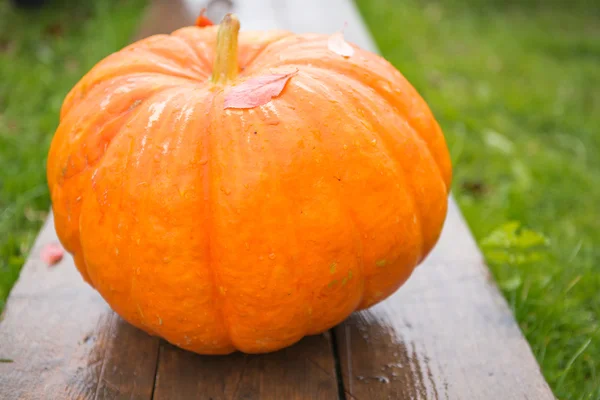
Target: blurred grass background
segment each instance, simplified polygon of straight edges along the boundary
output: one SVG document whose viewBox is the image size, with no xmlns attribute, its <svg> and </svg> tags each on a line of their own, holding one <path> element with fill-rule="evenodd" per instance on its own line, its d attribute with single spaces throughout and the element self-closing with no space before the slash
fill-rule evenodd
<svg viewBox="0 0 600 400">
<path fill-rule="evenodd" d="M 52 136 L 58 124 L 59 111 L 65 96 L 74 84 L 98 61 L 128 43 L 143 13 L 146 0 L 107 0 L 97 1 L 53 0 L 46 6 L 38 10 L 16 11 L 9 0 L 0 0 L 0 310 L 18 274 L 50 205 L 45 173 L 47 153 Z"/>
<path fill-rule="evenodd" d="M 414 84 L 430 104 L 446 134 L 455 167 L 453 191 L 555 394 L 561 399 L 600 399 L 600 249 L 600 77 L 600 7 L 592 1 L 529 0 L 496 2 L 489 0 L 356 0 L 384 55 Z M 15 12 L 6 0 L 0 2 L 0 310 L 22 265 L 49 206 L 45 177 L 46 152 L 58 121 L 58 113 L 65 94 L 80 77 L 101 58 L 127 44 L 142 14 L 145 0 L 58 1 L 39 11 Z"/>
<path fill-rule="evenodd" d="M 591 1 L 521 0 L 498 2 L 487 0 L 357 0 L 358 5 L 384 56 L 411 81 L 427 100 L 443 128 L 451 151 L 455 172 L 453 190 L 462 210 L 541 365 L 545 376 L 560 399 L 600 399 L 600 3 Z M 534 252 L 525 251 L 534 237 L 532 230 L 548 237 L 547 246 L 537 246 Z M 516 220 L 529 230 L 515 232 Z"/>
</svg>

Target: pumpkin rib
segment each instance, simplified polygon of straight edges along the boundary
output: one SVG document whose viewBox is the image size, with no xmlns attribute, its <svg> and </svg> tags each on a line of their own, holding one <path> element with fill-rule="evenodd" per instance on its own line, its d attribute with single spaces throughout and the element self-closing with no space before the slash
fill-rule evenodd
<svg viewBox="0 0 600 400">
<path fill-rule="evenodd" d="M 420 242 L 421 244 L 417 262 L 423 258 L 426 252 L 425 245 L 425 240 L 424 229 L 422 224 L 423 214 L 423 210 L 417 205 L 415 190 L 411 181 L 407 175 L 405 166 L 394 156 L 398 152 L 392 150 L 392 144 L 390 138 L 383 135 L 379 132 L 385 131 L 384 127 L 378 122 L 373 113 L 373 109 L 369 107 L 369 112 L 367 117 L 371 123 L 377 126 L 378 128 L 376 132 L 377 137 L 381 140 L 382 144 L 386 149 L 387 154 L 392 155 L 390 157 L 393 161 L 399 173 L 402 177 L 403 181 L 402 185 L 409 193 L 408 197 L 411 202 L 411 208 L 418 216 L 415 221 L 420 238 Z M 409 140 L 420 141 L 424 142 L 420 136 L 413 130 L 411 126 L 407 122 L 407 126 L 410 131 L 412 136 Z M 361 93 L 355 92 L 363 101 L 360 103 L 363 108 L 366 102 L 368 105 L 368 97 Z M 348 85 L 349 90 L 353 88 Z M 399 116 L 403 120 L 405 119 Z"/>
<path fill-rule="evenodd" d="M 107 141 L 100 155 L 90 162 L 87 153 L 84 158 L 85 164 L 78 170 L 65 176 L 63 171 L 60 176 L 53 172 L 57 168 L 48 168 L 48 181 L 51 188 L 51 192 L 55 190 L 65 190 L 69 191 L 70 186 L 77 183 L 77 180 L 81 174 L 88 172 L 91 168 L 95 168 L 97 163 L 101 159 L 116 135 L 120 131 L 121 127 L 130 121 L 132 109 L 131 107 L 127 107 L 106 121 L 92 133 L 85 131 L 79 134 L 79 138 L 83 141 L 77 151 L 85 150 L 88 144 L 84 139 L 92 135 L 102 135 L 103 131 L 109 128 L 117 133 Z M 74 112 L 81 112 L 81 116 L 74 115 L 75 120 L 69 121 L 70 112 L 62 118 L 59 129 L 65 126 L 72 127 L 62 136 L 55 136 L 52 142 L 48 162 L 49 166 L 55 165 L 60 161 L 54 159 L 62 152 L 61 148 L 55 148 L 55 146 L 68 144 L 73 147 L 71 135 L 73 130 L 80 129 L 81 122 L 90 118 L 89 113 L 80 111 L 88 111 L 88 105 L 85 100 L 69 111 Z M 68 251 L 75 251 L 80 247 L 79 238 L 79 228 L 77 227 L 74 240 L 78 243 L 63 243 Z M 91 123 L 86 126 L 86 129 L 93 129 L 95 124 Z M 99 94 L 103 91 L 102 88 L 98 88 L 93 94 Z M 111 125 L 120 119 L 122 123 L 118 126 Z M 76 196 L 83 196 L 83 192 L 80 191 Z M 72 152 L 67 158 L 67 164 L 71 156 Z M 57 194 L 53 194 L 52 198 L 56 198 Z M 74 218 L 78 218 L 77 214 Z"/>
<path fill-rule="evenodd" d="M 198 61 L 196 52 L 191 48 L 188 43 L 182 40 L 178 40 L 177 36 L 169 35 L 156 35 L 150 37 L 146 40 L 139 42 L 130 48 L 121 50 L 125 52 L 125 56 L 130 56 L 132 61 L 138 61 L 141 52 L 154 58 L 149 64 L 160 65 L 163 67 L 167 67 L 169 71 L 173 71 L 171 67 L 175 67 L 181 72 L 191 72 L 191 74 L 185 74 L 192 80 L 199 81 L 198 77 L 193 74 L 201 74 L 203 78 L 204 75 L 209 76 L 212 68 L 212 65 L 207 71 L 199 67 L 205 65 L 194 61 Z M 182 50 L 187 52 L 191 59 L 182 59 L 175 57 L 180 55 Z M 168 49 L 160 46 L 162 44 L 168 45 Z M 183 49 L 176 48 L 179 43 Z"/>
<path fill-rule="evenodd" d="M 198 50 L 198 43 L 195 44 L 187 40 L 186 36 L 181 35 L 177 35 L 178 30 L 168 36 L 173 40 L 183 43 L 187 47 L 188 47 L 196 60 L 201 65 L 206 68 L 207 72 L 211 73 L 213 66 L 211 62 L 206 58 L 200 55 L 201 54 Z"/>
<path fill-rule="evenodd" d="M 372 131 L 381 141 L 383 148 L 383 154 L 393 165 L 395 174 L 402 182 L 401 186 L 407 193 L 407 197 L 410 203 L 410 209 L 415 213 L 419 214 L 420 211 L 416 204 L 414 192 L 406 174 L 402 164 L 394 155 L 398 152 L 390 150 L 390 144 L 383 140 L 379 132 L 386 129 L 374 118 L 374 113 L 370 113 L 372 124 L 379 128 Z M 343 81 L 343 76 L 337 75 L 339 78 L 337 88 L 338 92 L 333 89 L 327 94 L 338 102 L 342 104 L 342 100 L 348 101 L 352 101 L 357 109 L 366 107 L 363 105 L 369 100 L 361 93 L 354 90 L 352 95 L 343 94 L 345 90 L 351 90 L 352 86 Z M 417 259 L 421 257 L 425 243 L 423 231 L 420 220 L 421 218 L 416 218 L 417 230 L 419 236 L 420 250 Z M 365 298 L 366 286 L 363 293 L 358 309 L 365 308 Z M 304 76 L 314 80 L 317 84 L 321 81 L 310 74 L 302 74 Z M 408 267 L 413 270 L 418 260 L 417 260 Z M 395 264 L 400 258 L 393 260 L 389 260 L 391 264 Z M 317 73 L 326 74 L 326 72 L 319 68 Z M 414 140 L 414 137 L 408 137 L 407 140 Z M 332 74 L 327 76 L 331 78 Z M 406 265 L 401 268 L 405 269 Z M 363 271 L 363 276 L 366 276 Z"/>
<path fill-rule="evenodd" d="M 277 121 L 278 126 L 285 130 L 287 120 L 280 117 L 281 109 L 291 108 L 291 103 L 283 96 L 276 102 L 270 102 L 265 105 L 262 105 L 256 108 L 250 119 L 251 123 L 257 126 L 264 124 L 264 121 Z M 310 320 L 312 319 L 312 315 L 303 315 L 301 327 L 297 330 L 302 333 L 297 333 L 298 338 L 289 345 L 297 343 L 305 336 L 309 334 Z M 292 229 L 288 234 L 286 241 L 290 248 L 294 247 L 298 248 L 298 235 L 296 229 Z M 294 226 L 294 221 L 289 214 L 281 218 L 287 225 Z M 298 282 L 302 271 L 298 268 L 290 268 L 295 272 L 293 280 Z M 277 192 L 282 190 L 280 182 L 276 181 L 277 187 Z M 311 303 L 310 307 L 312 308 L 313 304 L 311 297 Z M 290 253 L 295 253 L 290 249 Z M 251 61 L 247 63 L 250 65 Z"/>
<path fill-rule="evenodd" d="M 213 59 L 205 57 L 207 52 L 214 52 L 214 45 L 216 45 L 216 27 L 209 27 L 198 28 L 200 27 L 186 27 L 178 29 L 171 33 L 171 36 L 179 38 L 185 42 L 208 69 L 212 74 L 213 63 Z M 214 44 L 210 47 L 208 43 Z"/>
<path fill-rule="evenodd" d="M 354 212 L 344 201 L 340 201 L 340 204 L 346 212 L 358 237 L 359 251 L 360 256 L 358 265 L 360 270 L 358 272 L 356 279 L 360 279 L 362 283 L 360 293 L 358 304 L 362 304 L 365 297 L 366 286 L 365 282 L 366 280 L 364 247 L 365 247 L 362 231 L 362 229 Z M 302 73 L 301 77 L 305 79 L 307 78 L 312 81 L 319 88 L 324 89 L 322 82 L 307 73 Z M 343 195 L 341 189 L 337 189 L 341 199 L 343 199 Z M 324 93 L 320 93 L 323 98 L 327 98 Z M 313 114 L 308 113 L 309 117 L 313 118 Z M 308 126 L 318 126 L 318 124 L 316 123 Z M 306 90 L 300 86 L 299 86 L 302 90 Z"/>
<path fill-rule="evenodd" d="M 355 83 L 372 91 L 385 101 L 394 109 L 397 114 L 401 116 L 412 129 L 412 130 L 420 140 L 424 142 L 428 151 L 434 160 L 437 168 L 446 188 L 447 193 L 448 191 L 448 187 L 444 178 L 445 175 L 440 164 L 440 162 L 435 155 L 434 155 L 429 143 L 418 133 L 419 131 L 394 103 L 389 99 L 385 93 L 361 81 L 357 76 L 347 74 L 348 71 L 338 70 L 333 66 L 338 65 L 334 63 L 327 64 L 326 60 L 310 59 L 303 59 L 301 60 L 285 61 L 281 63 L 274 64 L 273 67 L 278 66 L 294 66 L 301 67 L 304 69 L 318 69 L 324 71 L 327 75 L 332 76 L 333 73 L 338 76 L 350 79 Z"/>
<path fill-rule="evenodd" d="M 88 131 L 81 133 L 81 137 L 88 137 L 91 135 L 101 135 L 106 128 L 116 132 L 110 139 L 106 141 L 102 151 L 95 159 L 90 161 L 86 154 L 84 158 L 86 164 L 80 169 L 75 172 L 65 176 L 52 177 L 48 179 L 51 187 L 69 185 L 77 179 L 82 174 L 88 172 L 91 168 L 96 168 L 106 152 L 120 132 L 122 132 L 122 127 L 128 123 L 135 117 L 137 112 L 141 109 L 139 106 L 144 104 L 149 98 L 160 93 L 164 90 L 184 86 L 180 85 L 162 87 L 149 93 L 147 97 L 140 101 L 138 105 L 133 108 L 130 106 L 115 114 L 114 117 L 107 120 L 100 126 L 95 126 L 96 130 L 92 133 Z M 60 124 L 70 123 L 72 128 L 69 132 L 79 127 L 82 121 L 90 118 L 89 113 L 82 113 L 76 121 L 66 121 L 67 117 L 62 120 Z M 88 106 L 86 101 L 82 101 L 71 111 L 76 113 L 78 109 L 87 110 Z M 64 144 L 73 140 L 67 138 L 70 133 L 64 133 L 68 136 L 62 141 L 58 140 L 52 143 Z M 50 153 L 51 157 L 61 149 L 54 149 L 52 145 Z M 85 149 L 88 143 L 84 141 L 78 151 Z M 107 83 L 109 87 L 114 84 L 118 84 L 118 80 Z M 91 123 L 87 126 L 87 129 L 93 129 L 95 124 Z M 103 88 L 97 88 L 95 93 L 99 94 Z M 112 124 L 120 120 L 120 123 L 116 126 L 112 126 Z M 51 158 L 50 164 L 55 165 Z M 83 196 L 83 193 L 78 193 L 79 196 Z M 72 246 L 66 246 L 69 250 Z M 88 100 L 94 102 L 94 99 Z M 51 175 L 49 168 L 49 175 Z"/>
<path fill-rule="evenodd" d="M 373 125 L 377 126 L 375 133 L 382 143 L 390 159 L 394 164 L 399 175 L 401 175 L 403 180 L 403 187 L 410 193 L 409 197 L 411 201 L 411 209 L 420 217 L 416 219 L 417 228 L 420 238 L 421 247 L 417 261 L 422 260 L 426 253 L 425 244 L 425 238 L 424 231 L 421 220 L 423 219 L 423 211 L 417 204 L 415 190 L 411 181 L 408 177 L 404 165 L 394 156 L 398 151 L 392 151 L 392 144 L 389 137 L 384 136 L 380 132 L 387 131 L 379 122 L 375 116 L 373 108 L 369 104 L 371 103 L 368 96 L 354 89 L 352 85 L 343 85 L 345 76 L 337 74 L 329 77 L 335 76 L 338 80 L 340 84 L 339 86 L 340 90 L 352 91 L 357 96 L 356 101 L 360 107 L 368 107 L 369 112 L 366 116 Z M 408 140 L 425 142 L 414 130 L 413 128 L 403 116 L 398 114 L 399 118 L 405 121 L 411 136 Z M 356 100 L 351 95 L 349 99 Z M 392 105 L 386 101 L 386 104 Z M 430 156 L 433 160 L 433 155 Z"/>
<path fill-rule="evenodd" d="M 148 51 L 166 60 L 174 62 L 184 68 L 186 68 L 198 73 L 205 73 L 211 71 L 212 65 L 200 59 L 192 46 L 180 37 L 172 34 L 160 34 L 146 38 L 125 51 L 137 52 L 135 51 Z M 200 67 L 206 67 L 205 69 Z"/>
<path fill-rule="evenodd" d="M 252 56 L 247 60 L 246 60 L 244 65 L 242 66 L 247 69 L 249 65 L 250 66 L 255 63 L 256 60 L 260 58 L 262 54 L 266 52 L 272 46 L 279 43 L 281 41 L 293 35 L 291 32 L 286 32 L 287 34 L 277 38 L 274 40 L 270 42 L 268 42 Z"/>
<path fill-rule="evenodd" d="M 148 54 L 147 63 L 135 63 L 141 57 L 132 57 L 133 52 L 125 53 L 126 55 L 119 57 L 112 56 L 118 56 L 120 52 L 112 55 L 99 62 L 95 67 L 82 78 L 68 94 L 64 104 L 70 104 L 75 101 L 77 95 L 79 101 L 98 85 L 104 82 L 115 78 L 144 75 L 149 76 L 153 75 L 162 77 L 173 78 L 179 78 L 185 81 L 186 84 L 195 84 L 200 85 L 205 84 L 201 76 L 195 76 L 185 73 L 185 69 L 180 66 L 175 66 L 178 68 L 165 68 L 167 65 L 158 63 L 151 58 L 159 58 L 155 54 L 142 48 L 139 52 Z M 61 110 L 61 118 L 63 113 Z"/>
<path fill-rule="evenodd" d="M 389 98 L 389 94 L 377 87 L 372 87 L 360 79 L 374 72 L 366 68 L 370 62 L 379 67 L 387 67 L 392 70 L 396 80 L 411 94 L 419 98 L 419 105 L 427 116 L 432 127 L 437 127 L 435 135 L 430 138 L 438 143 L 436 147 L 445 148 L 445 140 L 442 133 L 429 108 L 420 95 L 405 77 L 386 60 L 378 56 L 373 58 L 371 54 L 357 47 L 358 53 L 346 61 L 328 50 L 328 35 L 304 34 L 293 37 L 296 41 L 289 43 L 278 42 L 279 47 L 270 48 L 271 52 L 265 54 L 265 64 L 272 68 L 284 65 L 308 65 L 346 76 L 350 76 L 356 81 L 374 90 L 378 95 L 391 102 L 396 110 L 397 106 Z M 448 189 L 451 181 L 450 156 L 435 152 L 434 158 L 440 169 L 441 174 Z M 256 60 L 256 69 L 262 69 L 261 60 Z M 279 61 L 273 62 L 269 57 L 278 57 Z M 380 80 L 389 81 L 385 76 L 379 76 Z M 407 122 L 413 125 L 411 118 L 406 118 Z M 363 76 L 358 75 L 359 72 L 364 72 Z M 421 131 L 413 126 L 416 132 Z M 429 147 L 429 141 L 422 138 L 427 142 Z M 369 59 L 367 63 L 362 62 Z"/>
<path fill-rule="evenodd" d="M 213 140 L 211 140 L 213 134 L 219 134 L 212 132 L 215 120 L 215 116 L 220 114 L 215 109 L 219 103 L 217 100 L 219 95 L 223 95 L 224 89 L 217 91 L 213 91 L 207 102 L 210 105 L 206 114 L 207 122 L 205 156 L 209 160 L 204 166 L 204 175 L 208 181 L 204 183 L 204 198 L 207 204 L 207 244 L 207 262 L 211 273 L 212 279 L 213 297 L 219 310 L 218 314 L 224 327 L 228 337 L 228 341 L 233 347 L 237 348 L 232 339 L 230 323 L 225 315 L 225 311 L 227 300 L 227 296 L 220 296 L 220 289 L 221 285 L 217 266 L 214 262 L 213 240 L 215 235 L 214 220 L 213 222 L 214 197 L 212 194 L 212 174 L 215 151 L 213 151 Z"/>
<path fill-rule="evenodd" d="M 85 84 L 85 77 L 68 93 L 61 109 L 60 116 L 60 123 L 62 124 L 72 110 L 78 107 L 85 109 L 90 109 L 94 110 L 95 104 L 91 107 L 87 103 L 89 96 L 102 89 L 106 90 L 105 86 L 115 86 L 122 81 L 126 81 L 122 84 L 131 83 L 135 83 L 135 85 L 141 85 L 141 82 L 136 82 L 137 79 L 145 79 L 150 80 L 158 78 L 165 80 L 172 80 L 174 85 L 164 85 L 165 88 L 181 85 L 189 85 L 190 80 L 186 78 L 177 76 L 154 72 L 131 72 L 131 73 L 115 75 L 106 79 L 101 79 L 90 86 L 86 87 L 85 92 L 82 88 Z M 75 97 L 78 97 L 76 105 L 75 103 Z M 128 93 L 121 93 L 124 95 L 128 95 Z"/>
<path fill-rule="evenodd" d="M 357 303 L 352 309 L 356 309 L 363 301 L 366 287 L 365 282 L 365 271 L 364 242 L 362 233 L 357 220 L 356 216 L 350 207 L 345 203 L 343 192 L 340 186 L 335 183 L 331 185 L 338 196 L 338 206 L 347 217 L 351 224 L 354 234 L 358 240 L 358 252 L 357 263 L 359 271 L 356 271 L 355 279 L 359 279 L 361 283 L 360 290 Z M 303 336 L 318 334 L 330 328 L 321 329 L 315 328 L 311 330 L 310 318 L 312 320 L 312 313 L 307 320 Z M 309 121 L 306 126 L 319 126 L 319 122 L 316 115 L 312 113 L 306 113 L 303 118 Z M 291 103 L 288 98 L 283 97 L 278 99 L 278 103 L 287 103 L 297 108 L 301 105 Z M 311 298 L 311 309 L 315 310 L 316 299 L 314 295 Z M 303 74 L 301 78 L 315 79 L 307 74 Z M 325 95 L 321 93 L 321 96 L 325 97 Z"/>
<path fill-rule="evenodd" d="M 97 202 L 102 203 L 98 197 L 98 193 L 93 189 L 95 177 L 98 171 L 103 165 L 103 164 L 106 159 L 104 156 L 111 146 L 113 144 L 117 142 L 118 138 L 122 135 L 124 131 L 123 127 L 129 123 L 140 114 L 143 109 L 144 108 L 139 106 L 131 110 L 126 110 L 131 112 L 129 116 L 123 124 L 117 129 L 115 134 L 108 144 L 102 157 L 99 157 L 94 167 L 95 169 L 91 177 L 91 184 L 88 188 L 93 192 Z M 171 87 L 155 91 L 139 105 L 141 106 L 149 102 L 151 103 L 153 98 L 163 95 L 165 91 L 174 90 L 180 90 L 185 87 L 182 85 Z M 79 237 L 79 246 L 82 250 L 84 260 L 85 258 L 85 252 Z M 80 193 L 84 202 L 86 201 L 86 197 L 84 193 Z M 81 226 L 81 220 L 82 214 L 80 214 L 78 225 Z M 121 185 L 121 191 L 124 189 Z M 131 275 L 135 277 L 135 273 Z M 171 98 L 175 96 L 174 94 Z"/>
<path fill-rule="evenodd" d="M 272 50 L 278 54 L 285 52 L 293 46 L 312 42 L 316 38 L 318 38 L 322 35 L 314 34 L 310 34 L 298 35 L 291 33 L 289 35 L 285 35 L 272 42 L 270 42 L 268 46 L 264 47 L 257 56 L 252 58 L 251 62 L 247 63 L 248 68 L 256 69 L 273 68 L 287 64 L 286 60 L 280 60 L 280 62 L 273 62 L 271 58 L 273 56 L 267 53 Z M 278 45 L 284 46 L 282 51 L 276 51 L 278 50 L 273 48 Z M 287 44 L 286 40 L 292 42 Z M 260 59 L 265 57 L 265 60 Z"/>
<path fill-rule="evenodd" d="M 102 158 L 101 154 L 97 159 L 90 161 L 86 156 L 86 165 L 82 168 L 71 174 L 67 176 L 63 176 L 63 182 L 57 182 L 57 184 L 64 184 L 64 181 L 72 179 L 87 171 L 91 168 L 93 168 L 98 164 L 98 160 Z M 103 127 L 121 119 L 125 120 L 120 124 L 122 128 L 122 126 L 126 124 L 128 119 L 132 116 L 128 116 L 129 118 L 124 118 L 131 110 L 124 110 L 118 115 L 116 115 L 105 123 Z M 108 141 L 107 140 L 107 145 L 104 150 L 104 153 L 108 149 L 114 138 L 114 137 Z M 115 128 L 116 132 L 117 132 L 115 136 L 120 132 L 120 128 Z M 82 119 L 88 118 L 87 116 L 83 116 Z M 100 127 L 99 131 L 103 129 Z"/>
<path fill-rule="evenodd" d="M 131 267 L 130 273 L 131 277 L 127 299 L 124 303 L 133 303 L 138 304 L 138 312 L 135 314 L 139 317 L 132 320 L 129 314 L 128 321 L 141 328 L 154 334 L 159 334 L 160 330 L 154 329 L 149 315 L 145 315 L 139 306 L 140 302 L 139 295 L 135 295 L 134 287 L 143 287 L 138 285 L 138 278 L 135 272 L 136 265 L 131 262 L 127 262 Z M 172 102 L 175 98 L 188 92 L 194 90 L 194 88 L 183 86 L 179 86 L 170 88 L 166 90 L 173 93 L 167 93 L 163 90 L 156 93 L 148 99 L 150 105 L 155 104 L 158 100 L 155 98 L 161 96 L 161 102 L 168 104 Z M 138 150 L 135 155 L 131 153 L 134 149 L 132 145 L 129 148 L 129 153 L 125 160 L 126 165 L 124 167 L 125 170 L 135 170 L 132 163 L 136 162 L 136 156 L 144 154 Z M 138 130 L 136 134 L 132 136 L 131 143 L 141 138 L 144 142 L 143 134 L 152 139 L 153 135 L 148 136 L 149 132 L 158 132 L 153 130 Z M 127 181 L 122 181 L 119 185 L 122 193 L 127 182 L 135 179 L 135 175 L 128 175 Z M 95 201 L 99 204 L 98 192 L 93 190 L 90 185 L 87 189 L 96 192 L 85 197 L 95 197 Z M 115 135 L 115 144 L 119 139 L 128 140 L 126 138 L 121 139 L 122 135 L 128 133 L 123 128 L 118 135 Z M 147 126 L 146 117 L 137 122 L 142 126 Z M 121 202 L 119 209 L 125 209 L 122 203 L 124 198 L 123 194 L 118 196 Z M 186 130 L 182 128 L 179 132 L 180 135 L 187 135 Z M 127 143 L 117 143 L 123 147 L 128 148 Z M 145 112 L 145 116 L 149 116 L 148 109 Z M 103 168 L 105 165 L 99 165 L 98 169 Z M 102 163 L 106 162 L 107 158 L 103 158 Z M 147 191 L 144 196 L 150 196 Z M 173 109 L 169 109 L 172 115 Z M 146 203 L 142 199 L 140 203 Z M 181 342 L 175 345 L 181 346 Z M 109 153 L 108 157 L 114 156 Z M 83 212 L 80 217 L 83 217 Z M 165 117 L 172 119 L 172 117 Z M 143 155 L 147 158 L 149 156 Z M 149 147 L 148 151 L 151 151 Z"/>
<path fill-rule="evenodd" d="M 237 350 L 253 353 L 260 351 L 262 344 L 248 341 L 247 330 L 253 328 L 254 330 L 269 329 L 269 324 L 254 326 L 255 322 L 242 317 L 248 314 L 255 314 L 257 308 L 252 302 L 260 297 L 260 291 L 248 292 L 241 294 L 243 301 L 236 297 L 241 293 L 233 293 L 231 271 L 241 268 L 241 265 L 231 264 L 237 260 L 223 255 L 224 249 L 221 245 L 223 241 L 227 239 L 227 234 L 223 232 L 223 228 L 212 224 L 211 229 L 212 234 L 218 241 L 216 255 L 223 262 L 213 268 L 216 275 L 215 288 L 222 286 L 227 293 L 221 297 L 223 318 L 228 329 L 230 341 Z M 261 106 L 247 110 L 226 110 L 220 113 L 210 113 L 218 116 L 213 119 L 214 127 L 222 130 L 215 133 L 216 139 L 210 147 L 212 157 L 210 162 L 219 165 L 219 159 L 224 143 L 231 143 L 227 146 L 230 159 L 239 162 L 250 153 L 258 156 L 257 151 L 264 154 L 257 163 L 261 167 L 251 164 L 252 159 L 246 159 L 250 162 L 245 167 L 254 172 L 261 171 L 270 172 L 269 162 L 265 160 L 275 153 L 262 148 L 258 150 L 245 147 L 251 143 L 242 139 L 244 133 L 249 133 L 253 129 L 265 129 L 266 108 L 269 112 L 276 114 L 269 117 L 271 121 L 277 119 L 278 123 L 282 122 L 274 108 L 273 103 L 269 103 L 268 106 Z M 226 210 L 233 207 L 237 207 L 236 202 L 239 198 L 233 197 L 235 193 L 223 200 L 223 189 L 210 184 L 214 191 L 210 201 L 214 211 L 210 213 L 211 219 L 216 218 L 228 219 Z M 218 108 L 223 106 L 225 92 L 220 90 L 214 104 Z M 300 340 L 303 332 L 297 332 L 294 342 Z M 242 252 L 243 248 L 236 247 L 229 251 Z M 303 329 L 307 328 L 307 320 L 302 320 Z M 213 172 L 210 176 L 214 178 L 220 172 Z M 227 177 L 231 179 L 232 170 L 227 172 Z M 238 329 L 232 330 L 231 325 L 238 325 Z M 245 227 L 243 221 L 240 221 L 242 231 Z M 242 312 L 236 305 L 243 304 Z M 264 340 L 269 335 L 256 337 Z M 262 144 L 268 147 L 268 142 Z M 277 185 L 277 180 L 271 182 Z M 243 322 L 239 325 L 240 317 Z M 284 100 L 280 97 L 278 101 Z M 219 278 L 224 275 L 224 279 Z"/>
<path fill-rule="evenodd" d="M 371 112 L 370 115 L 371 122 L 376 122 L 379 127 L 374 133 L 380 138 L 386 149 L 386 153 L 394 164 L 398 172 L 402 174 L 405 188 L 411 191 L 410 198 L 412 202 L 411 208 L 421 215 L 421 210 L 416 204 L 414 190 L 406 175 L 405 169 L 401 163 L 396 158 L 388 155 L 396 153 L 391 151 L 389 142 L 378 133 L 384 130 L 382 126 L 378 123 Z M 413 127 L 408 122 L 404 116 L 399 114 L 397 110 L 388 100 L 380 96 L 398 115 L 398 117 L 405 121 L 410 131 L 411 136 L 409 140 L 420 141 L 426 145 L 426 142 L 415 132 Z M 337 73 L 335 74 L 329 74 L 328 78 L 336 77 L 339 83 L 339 90 L 351 90 L 352 86 L 343 80 L 347 78 L 356 83 L 356 79 Z M 363 100 L 358 105 L 363 108 L 365 103 L 370 100 L 364 94 L 354 91 Z M 418 219 L 419 230 L 421 238 L 422 247 L 425 245 L 423 231 L 420 221 L 422 217 Z M 319 70 L 324 76 L 328 71 L 318 67 L 311 66 L 306 68 Z M 373 89 L 359 82 L 363 88 L 369 90 Z M 337 101 L 346 100 L 352 97 L 342 97 Z M 423 256 L 424 252 L 422 248 L 420 258 Z M 433 154 L 430 153 L 433 160 Z M 438 169 L 441 179 L 441 173 Z M 428 146 L 425 147 L 429 150 Z"/>
<path fill-rule="evenodd" d="M 426 211 L 422 209 L 422 205 L 417 200 L 416 189 L 414 185 L 414 179 L 408 176 L 409 173 L 404 163 L 398 163 L 407 188 L 411 194 L 410 196 L 415 213 L 419 216 L 418 222 L 422 245 L 421 252 L 417 264 L 427 256 L 434 244 L 430 242 L 423 226 L 423 221 Z M 434 156 L 431 152 L 427 142 L 421 137 L 415 129 L 403 115 L 398 114 L 398 118 L 404 122 L 413 142 L 420 148 L 424 148 L 428 153 L 435 170 L 438 174 L 440 184 L 443 186 L 443 190 L 447 195 L 447 188 L 442 174 Z M 390 135 L 383 135 L 380 133 L 389 131 L 379 124 L 379 128 L 376 135 L 381 139 L 383 144 L 387 147 L 389 153 L 393 154 L 398 152 L 391 150 L 393 137 Z M 369 96 L 364 93 L 359 93 L 350 85 L 346 85 L 347 90 L 355 91 L 357 95 L 362 98 L 361 105 L 368 104 L 376 105 L 372 102 L 369 102 Z M 370 117 L 371 121 L 376 122 L 377 120 L 373 111 L 374 107 L 369 107 L 371 110 Z M 337 75 L 338 78 L 345 78 L 341 75 Z M 383 99 L 388 104 L 390 103 Z"/>
</svg>

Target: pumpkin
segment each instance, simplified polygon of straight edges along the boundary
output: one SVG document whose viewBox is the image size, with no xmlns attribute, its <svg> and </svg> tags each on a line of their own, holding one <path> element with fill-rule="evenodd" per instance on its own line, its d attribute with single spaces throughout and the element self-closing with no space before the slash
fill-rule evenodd
<svg viewBox="0 0 600 400">
<path fill-rule="evenodd" d="M 307 34 L 297 35 L 286 31 L 240 32 L 238 18 L 229 15 L 218 25 L 203 23 L 141 40 L 105 58 L 83 77 L 66 96 L 49 152 L 47 173 L 57 234 L 83 277 L 125 321 L 185 349 L 202 354 L 261 353 L 277 350 L 337 325 L 355 311 L 370 307 L 396 292 L 436 243 L 446 214 L 452 167 L 444 137 L 428 106 L 406 79 L 383 58 L 345 42 L 339 33 L 335 35 Z"/>
</svg>

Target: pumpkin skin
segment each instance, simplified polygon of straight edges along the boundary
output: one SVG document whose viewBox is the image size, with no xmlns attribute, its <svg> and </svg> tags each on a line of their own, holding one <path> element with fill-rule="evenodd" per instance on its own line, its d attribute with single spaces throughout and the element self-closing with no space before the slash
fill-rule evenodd
<svg viewBox="0 0 600 400">
<path fill-rule="evenodd" d="M 64 247 L 73 255 L 78 270 L 120 316 L 133 325 L 185 349 L 204 354 L 226 354 L 238 350 L 249 353 L 269 352 L 291 345 L 305 336 L 326 331 L 356 311 L 376 304 L 397 290 L 437 242 L 445 218 L 451 177 L 451 165 L 444 137 L 428 106 L 406 79 L 383 58 L 356 47 L 352 57 L 343 57 L 328 49 L 328 36 L 277 31 L 240 33 L 238 50 L 239 76 L 223 85 L 210 83 L 218 27 L 187 27 L 168 35 L 156 35 L 133 44 L 99 62 L 68 94 L 61 109 L 60 122 L 50 148 L 47 173 L 57 233 Z M 223 109 L 227 91 L 251 77 L 298 70 L 281 93 L 266 104 L 250 109 Z"/>
</svg>

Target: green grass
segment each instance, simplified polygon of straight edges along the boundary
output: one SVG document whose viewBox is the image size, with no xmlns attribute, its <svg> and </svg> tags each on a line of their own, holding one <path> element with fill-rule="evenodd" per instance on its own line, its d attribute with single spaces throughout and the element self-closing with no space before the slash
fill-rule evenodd
<svg viewBox="0 0 600 400">
<path fill-rule="evenodd" d="M 66 93 L 89 68 L 102 58 L 125 45 L 131 36 L 146 2 L 142 0 L 104 0 L 100 1 L 52 0 L 48 6 L 38 11 L 16 12 L 7 0 L 0 1 L 0 311 L 19 271 L 49 207 L 49 198 L 45 176 L 45 163 L 50 140 L 57 126 L 59 109 Z"/>
<path fill-rule="evenodd" d="M 492 270 L 557 397 L 561 399 L 600 399 L 600 9 L 590 1 L 520 1 L 496 2 L 481 0 L 422 1 L 418 0 L 358 0 L 358 4 L 384 56 L 403 72 L 428 101 L 445 132 L 455 168 L 453 191 L 474 234 L 482 246 Z M 504 257 L 485 243 L 494 242 L 500 232 L 510 236 L 509 221 L 517 221 L 527 228 L 545 235 L 550 243 L 527 259 Z M 504 251 L 505 256 L 519 254 L 518 244 Z"/>
</svg>

